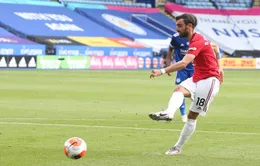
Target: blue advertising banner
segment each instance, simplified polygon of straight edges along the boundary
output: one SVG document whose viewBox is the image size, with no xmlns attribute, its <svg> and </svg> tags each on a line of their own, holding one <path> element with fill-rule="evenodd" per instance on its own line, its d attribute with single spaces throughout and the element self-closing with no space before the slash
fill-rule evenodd
<svg viewBox="0 0 260 166">
<path fill-rule="evenodd" d="M 45 45 L 33 44 L 24 45 L 20 44 L 0 44 L 0 55 L 32 55 L 45 55 L 45 49 L 46 51 Z"/>
<path fill-rule="evenodd" d="M 97 56 L 129 56 L 148 57 L 152 57 L 152 48 L 129 48 L 105 47 L 98 47 L 80 46 L 62 45 L 57 45 L 56 48 L 56 55 L 78 55 Z"/>
<path fill-rule="evenodd" d="M 12 35 L 0 35 L 0 44 L 32 44 L 36 45 L 38 43 L 35 43 L 26 39 L 20 38 L 16 36 Z"/>
<path fill-rule="evenodd" d="M 14 35 L 4 29 L 0 27 L 0 35 Z"/>
<path fill-rule="evenodd" d="M 101 35 L 104 37 L 123 37 L 108 29 L 90 20 L 67 8 L 63 7 L 58 7 L 42 6 L 32 5 L 0 4 L 0 22 L 5 25 L 10 27 L 29 36 L 91 36 L 93 37 L 100 36 L 100 32 L 105 32 Z"/>
<path fill-rule="evenodd" d="M 13 34 L 9 32 L 3 28 L 0 27 L 0 44 L 38 44 L 27 39 L 18 37 L 19 36 L 16 36 Z"/>
<path fill-rule="evenodd" d="M 147 23 L 147 22 L 143 20 L 139 20 L 142 22 L 138 22 L 138 23 L 133 20 L 131 20 L 131 15 L 135 13 L 133 12 L 125 12 L 113 10 L 103 10 L 89 9 L 77 8 L 76 11 L 94 20 L 104 26 L 111 28 L 118 33 L 128 38 L 133 39 L 137 38 L 150 39 L 166 39 L 168 36 L 153 31 Z M 102 34 L 104 33 L 105 34 L 107 32 L 101 32 Z M 166 17 L 168 16 L 163 16 Z"/>
</svg>

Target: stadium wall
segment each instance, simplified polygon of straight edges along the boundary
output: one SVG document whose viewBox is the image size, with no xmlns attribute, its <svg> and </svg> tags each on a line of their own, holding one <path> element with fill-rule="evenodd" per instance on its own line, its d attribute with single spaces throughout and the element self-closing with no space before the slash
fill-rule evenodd
<svg viewBox="0 0 260 166">
<path fill-rule="evenodd" d="M 46 56 L 40 55 L 42 56 L 0 56 L 0 69 L 67 69 L 74 70 L 78 69 L 85 70 L 91 69 L 92 70 L 136 70 L 153 69 L 157 69 L 162 68 L 162 57 L 149 57 L 127 56 L 67 56 Z M 260 58 L 221 58 L 221 66 L 225 69 L 260 69 Z"/>
</svg>

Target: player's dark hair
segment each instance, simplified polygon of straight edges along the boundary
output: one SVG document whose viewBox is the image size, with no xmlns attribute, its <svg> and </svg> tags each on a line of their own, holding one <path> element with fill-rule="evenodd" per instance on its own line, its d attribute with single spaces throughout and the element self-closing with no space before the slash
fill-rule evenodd
<svg viewBox="0 0 260 166">
<path fill-rule="evenodd" d="M 179 19 L 183 19 L 186 26 L 187 25 L 190 24 L 188 23 L 192 24 L 192 25 L 194 29 L 197 25 L 197 20 L 196 16 L 192 15 L 194 14 L 190 14 L 184 13 L 186 14 L 183 14 L 179 16 L 176 17 L 176 21 L 181 20 Z"/>
</svg>

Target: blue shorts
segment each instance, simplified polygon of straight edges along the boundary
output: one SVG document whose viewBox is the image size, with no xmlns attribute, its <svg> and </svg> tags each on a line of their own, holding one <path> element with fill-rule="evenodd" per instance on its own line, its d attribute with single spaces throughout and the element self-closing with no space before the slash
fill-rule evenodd
<svg viewBox="0 0 260 166">
<path fill-rule="evenodd" d="M 175 79 L 175 84 L 178 85 L 185 80 L 191 77 L 192 77 L 194 71 L 192 70 L 187 70 L 184 69 L 177 71 L 176 80 Z"/>
</svg>

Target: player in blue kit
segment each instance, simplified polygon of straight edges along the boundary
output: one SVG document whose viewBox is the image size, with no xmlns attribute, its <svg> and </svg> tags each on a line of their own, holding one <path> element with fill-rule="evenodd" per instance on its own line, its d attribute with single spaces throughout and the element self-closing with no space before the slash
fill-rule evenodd
<svg viewBox="0 0 260 166">
<path fill-rule="evenodd" d="M 177 62 L 181 61 L 186 54 L 187 50 L 189 46 L 189 42 L 188 40 L 184 38 L 180 38 L 178 33 L 173 34 L 169 47 L 166 59 L 166 65 L 169 66 L 170 66 L 174 58 L 176 62 Z M 182 82 L 188 78 L 192 77 L 194 69 L 192 63 L 190 63 L 187 67 L 183 69 L 178 71 L 176 77 L 175 84 L 178 85 Z M 180 108 L 181 118 L 182 116 L 182 121 L 185 122 L 187 121 L 186 109 L 185 98 Z M 173 51 L 174 53 L 174 54 L 172 53 Z"/>
</svg>

